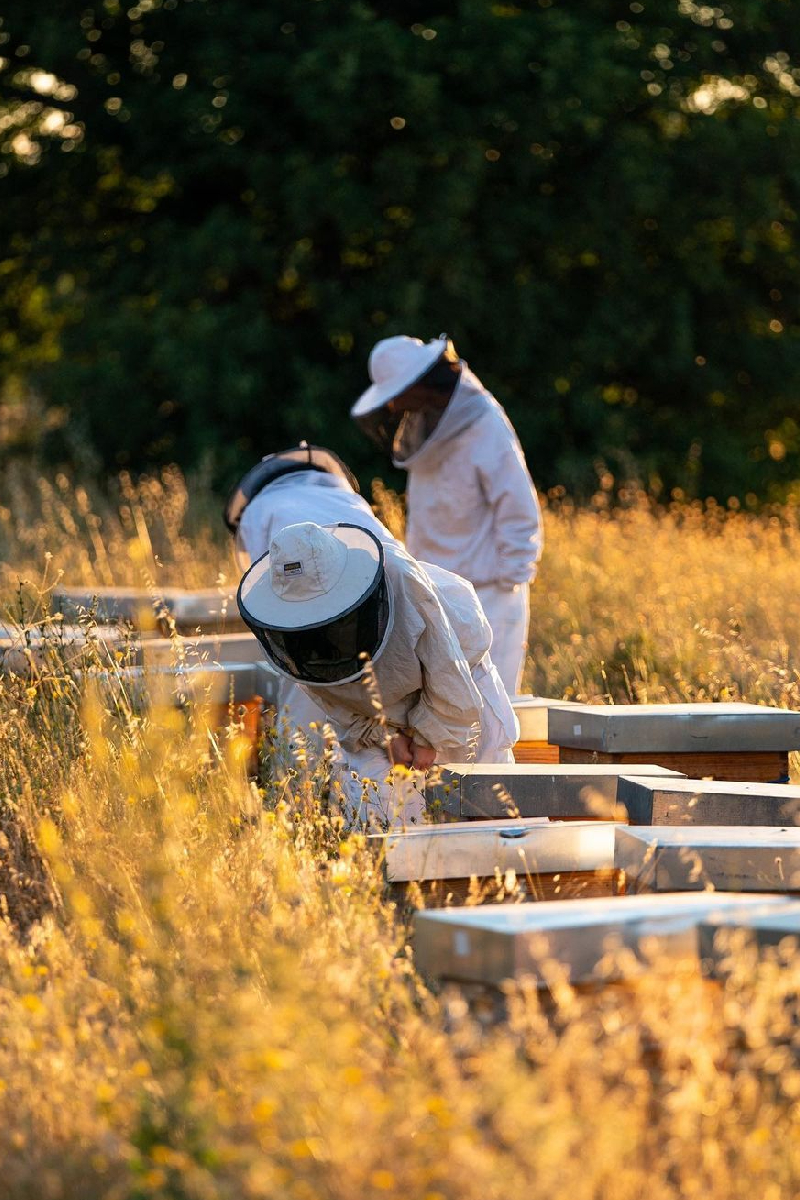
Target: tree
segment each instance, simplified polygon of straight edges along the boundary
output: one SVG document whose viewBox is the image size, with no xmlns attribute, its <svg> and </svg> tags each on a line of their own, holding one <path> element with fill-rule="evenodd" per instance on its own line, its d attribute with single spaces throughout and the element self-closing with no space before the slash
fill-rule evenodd
<svg viewBox="0 0 800 1200">
<path fill-rule="evenodd" d="M 366 382 L 366 358 L 374 339 L 398 331 L 431 338 L 444 329 L 510 411 L 538 482 L 591 489 L 597 465 L 723 496 L 785 485 L 799 475 L 797 270 L 799 25 L 779 0 L 746 0 L 714 8 L 693 3 L 540 0 L 534 7 L 460 0 L 435 4 L 291 0 L 266 7 L 232 0 L 139 0 L 128 10 L 109 0 L 90 9 L 64 0 L 16 0 L 2 27 L 3 184 L 0 343 L 11 365 L 71 413 L 71 433 L 96 445 L 108 466 L 172 460 L 191 465 L 208 452 L 226 477 L 260 453 L 300 436 L 330 442 L 362 470 L 377 465 L 345 415 Z"/>
</svg>

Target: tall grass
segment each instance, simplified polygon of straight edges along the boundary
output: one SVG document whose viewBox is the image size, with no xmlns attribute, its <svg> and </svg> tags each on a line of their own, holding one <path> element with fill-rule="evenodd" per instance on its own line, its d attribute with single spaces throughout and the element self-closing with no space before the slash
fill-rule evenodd
<svg viewBox="0 0 800 1200">
<path fill-rule="evenodd" d="M 108 704 L 55 656 L 39 679 L 0 679 L 3 823 L 0 839 L 5 918 L 0 924 L 0 1155 L 3 1196 L 28 1200 L 296 1198 L 454 1200 L 569 1195 L 572 1200 L 786 1199 L 800 1193 L 798 968 L 793 958 L 758 964 L 745 946 L 731 948 L 731 978 L 719 994 L 680 974 L 654 974 L 636 995 L 618 989 L 583 997 L 556 983 L 547 1007 L 525 986 L 508 995 L 509 1019 L 497 1026 L 473 1018 L 459 995 L 435 995 L 416 977 L 407 932 L 383 894 L 379 868 L 363 842 L 324 808 L 324 781 L 300 767 L 293 777 L 265 769 L 256 784 L 245 775 L 246 746 L 235 723 L 217 737 L 179 711 Z M 761 520 L 690 510 L 655 513 L 641 503 L 615 514 L 548 509 L 548 554 L 536 587 L 530 679 L 539 690 L 593 697 L 735 696 L 778 701 L 795 695 L 795 524 L 791 511 Z M 228 549 L 193 513 L 175 475 L 175 517 L 143 508 L 148 534 L 108 509 L 94 529 L 64 487 L 64 511 L 31 509 L 32 528 L 5 520 L 6 558 L 25 577 L 41 583 L 44 553 L 53 553 L 48 569 L 88 583 L 104 553 L 136 583 L 145 569 L 179 583 L 191 557 L 197 583 L 214 584 Z M 6 578 L 9 607 L 17 602 L 11 566 Z"/>
</svg>

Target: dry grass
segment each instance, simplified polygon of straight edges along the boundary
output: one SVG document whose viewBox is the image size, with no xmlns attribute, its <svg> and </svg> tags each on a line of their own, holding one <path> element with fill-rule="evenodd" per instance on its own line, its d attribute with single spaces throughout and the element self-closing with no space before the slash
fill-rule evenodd
<svg viewBox="0 0 800 1200">
<path fill-rule="evenodd" d="M 177 712 L 108 705 L 82 691 L 56 651 L 36 683 L 2 680 L 2 871 L 9 917 L 0 928 L 0 1154 L 4 1195 L 12 1199 L 360 1200 L 498 1200 L 513 1195 L 583 1200 L 784 1199 L 800 1193 L 797 963 L 757 965 L 742 947 L 732 955 L 733 979 L 718 998 L 677 977 L 644 990 L 638 1000 L 618 990 L 588 999 L 558 987 L 552 1012 L 523 989 L 510 997 L 510 1021 L 493 1031 L 470 1019 L 459 999 L 436 998 L 416 979 L 405 935 L 382 896 L 379 873 L 359 837 L 346 835 L 318 798 L 324 790 L 315 776 L 278 777 L 266 767 L 258 788 L 245 778 L 243 742 L 234 723 L 219 739 Z M 550 507 L 548 556 L 536 589 L 532 679 L 539 690 L 588 696 L 793 698 L 797 680 L 792 655 L 797 623 L 794 514 L 776 514 L 777 523 L 684 510 L 654 515 L 641 502 L 615 515 Z M 87 583 L 105 556 L 115 582 L 138 582 L 143 571 L 163 572 L 162 582 L 213 583 L 229 553 L 215 532 L 194 527 L 177 476 L 146 486 L 146 494 L 173 496 L 174 510 L 143 505 L 147 539 L 133 517 L 75 512 L 78 494 L 43 492 L 50 511 L 5 520 L 6 557 L 33 581 L 60 570 Z"/>
</svg>

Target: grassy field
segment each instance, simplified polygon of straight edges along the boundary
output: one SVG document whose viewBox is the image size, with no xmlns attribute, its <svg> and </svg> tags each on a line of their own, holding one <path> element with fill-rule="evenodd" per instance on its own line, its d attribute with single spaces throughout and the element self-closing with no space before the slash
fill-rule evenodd
<svg viewBox="0 0 800 1200">
<path fill-rule="evenodd" d="M 800 1194 L 798 968 L 794 962 L 758 966 L 742 946 L 733 956 L 733 977 L 720 997 L 678 979 L 657 980 L 639 996 L 606 992 L 599 1000 L 556 988 L 555 1010 L 545 1012 L 525 988 L 509 996 L 510 1021 L 499 1028 L 473 1020 L 457 998 L 431 994 L 413 972 L 413 954 L 361 838 L 347 833 L 318 800 L 325 780 L 303 771 L 289 778 L 264 763 L 258 786 L 246 777 L 246 747 L 234 722 L 220 738 L 209 737 L 202 723 L 156 707 L 146 718 L 123 703 L 112 710 L 78 687 L 57 643 L 58 619 L 48 618 L 48 597 L 61 571 L 68 583 L 230 584 L 237 572 L 211 513 L 194 510 L 177 473 L 141 484 L 122 480 L 119 503 L 100 503 L 65 481 L 7 479 L 1 512 L 2 587 L 9 616 L 47 623 L 56 631 L 45 669 L 35 678 L 2 679 L 2 813 L 0 814 L 0 1194 L 10 1200 L 782 1200 Z M 534 591 L 529 686 L 539 692 L 587 699 L 740 699 L 798 705 L 799 541 L 795 509 L 758 516 L 701 506 L 656 511 L 637 495 L 613 511 L 575 508 L 552 496 L 546 512 L 547 554 Z"/>
</svg>

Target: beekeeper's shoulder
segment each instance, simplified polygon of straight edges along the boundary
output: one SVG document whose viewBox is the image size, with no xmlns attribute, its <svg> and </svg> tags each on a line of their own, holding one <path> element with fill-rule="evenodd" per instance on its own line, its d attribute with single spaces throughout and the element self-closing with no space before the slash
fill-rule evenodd
<svg viewBox="0 0 800 1200">
<path fill-rule="evenodd" d="M 396 611 L 405 608 L 418 609 L 433 598 L 438 600 L 436 587 L 420 563 L 398 543 L 384 543 L 384 569 L 392 591 Z"/>
</svg>

